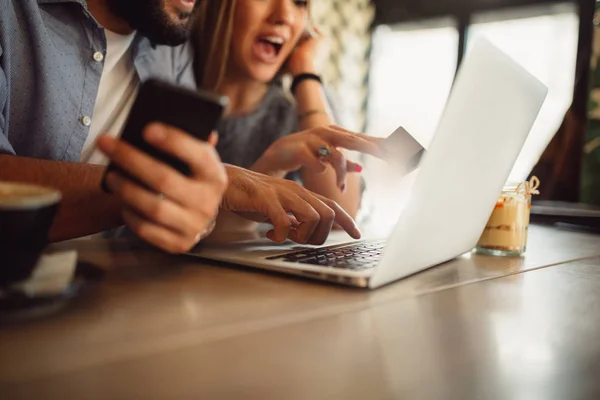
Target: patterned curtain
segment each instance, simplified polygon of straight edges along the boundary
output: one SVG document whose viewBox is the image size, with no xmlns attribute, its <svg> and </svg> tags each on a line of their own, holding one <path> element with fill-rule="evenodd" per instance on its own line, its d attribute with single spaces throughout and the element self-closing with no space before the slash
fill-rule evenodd
<svg viewBox="0 0 600 400">
<path fill-rule="evenodd" d="M 589 103 L 588 122 L 586 131 L 583 155 L 581 186 L 581 201 L 590 204 L 600 205 L 600 6 L 598 2 L 596 4 L 596 14 L 594 20 L 594 32 L 590 81 L 591 86 Z"/>
<path fill-rule="evenodd" d="M 325 38 L 318 61 L 318 65 L 331 96 L 332 107 L 339 120 L 338 123 L 348 129 L 359 130 L 364 130 L 366 123 L 367 82 L 369 66 L 369 56 L 371 44 L 371 29 L 375 11 L 369 0 L 313 0 L 311 11 L 312 22 L 323 34 Z"/>
</svg>

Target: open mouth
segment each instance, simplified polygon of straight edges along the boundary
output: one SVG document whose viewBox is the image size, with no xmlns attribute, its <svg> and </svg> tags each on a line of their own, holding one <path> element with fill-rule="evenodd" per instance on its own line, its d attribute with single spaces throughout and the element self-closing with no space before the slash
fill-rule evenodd
<svg viewBox="0 0 600 400">
<path fill-rule="evenodd" d="M 257 39 L 257 52 L 260 58 L 269 60 L 277 58 L 281 51 L 285 43 L 285 39 L 281 37 L 277 36 L 262 36 Z"/>
</svg>

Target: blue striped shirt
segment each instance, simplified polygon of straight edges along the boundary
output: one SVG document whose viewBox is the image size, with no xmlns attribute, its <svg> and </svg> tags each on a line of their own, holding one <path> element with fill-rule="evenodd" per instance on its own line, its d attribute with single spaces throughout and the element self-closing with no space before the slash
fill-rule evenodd
<svg viewBox="0 0 600 400">
<path fill-rule="evenodd" d="M 60 161 L 78 161 L 89 130 L 89 120 L 84 122 L 84 116 L 93 117 L 93 109 L 103 68 L 103 57 L 93 56 L 98 52 L 106 55 L 106 41 L 103 29 L 88 11 L 86 0 L 0 0 L 0 153 Z M 193 75 L 191 50 L 188 45 L 173 47 L 150 44 L 150 40 L 138 35 L 131 46 L 135 69 L 141 82 L 151 77 L 163 79 L 189 87 L 195 87 Z"/>
</svg>

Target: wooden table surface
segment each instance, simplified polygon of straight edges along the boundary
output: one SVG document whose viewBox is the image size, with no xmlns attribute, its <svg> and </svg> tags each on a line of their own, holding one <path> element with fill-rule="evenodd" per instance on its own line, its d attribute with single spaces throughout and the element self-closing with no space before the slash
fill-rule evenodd
<svg viewBox="0 0 600 400">
<path fill-rule="evenodd" d="M 76 248 L 81 259 L 91 261 L 108 271 L 105 281 L 57 315 L 33 322 L 0 326 L 0 398 L 150 399 L 157 398 L 272 398 L 315 399 L 319 398 L 568 399 L 600 398 L 600 319 L 594 315 L 600 302 L 600 239 L 598 235 L 533 226 L 527 255 L 521 258 L 498 258 L 470 254 L 372 292 L 277 275 L 204 263 L 190 257 L 169 257 L 134 241 L 78 241 L 61 244 L 59 249 Z"/>
</svg>

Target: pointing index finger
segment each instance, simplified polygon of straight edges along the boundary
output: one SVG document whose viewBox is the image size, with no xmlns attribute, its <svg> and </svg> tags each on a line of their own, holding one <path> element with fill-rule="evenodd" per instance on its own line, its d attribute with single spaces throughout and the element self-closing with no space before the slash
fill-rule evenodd
<svg viewBox="0 0 600 400">
<path fill-rule="evenodd" d="M 357 151 L 375 156 L 376 157 L 383 157 L 383 152 L 379 144 L 380 140 L 370 137 L 366 135 L 345 130 L 341 128 L 329 126 L 331 127 L 323 127 L 314 129 L 314 133 L 331 144 L 337 147 L 341 147 L 350 150 Z"/>
</svg>

